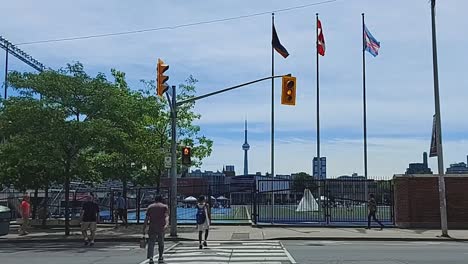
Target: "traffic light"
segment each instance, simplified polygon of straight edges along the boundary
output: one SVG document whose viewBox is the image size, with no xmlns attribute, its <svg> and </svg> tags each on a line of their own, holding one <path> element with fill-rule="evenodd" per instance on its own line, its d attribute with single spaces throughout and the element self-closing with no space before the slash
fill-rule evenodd
<svg viewBox="0 0 468 264">
<path fill-rule="evenodd" d="M 282 79 L 282 87 L 281 104 L 288 105 L 295 105 L 296 101 L 296 77 L 288 76 L 283 76 Z"/>
<path fill-rule="evenodd" d="M 191 148 L 189 147 L 183 147 L 182 152 L 182 164 L 185 165 L 189 165 L 190 167 L 191 163 Z"/>
<path fill-rule="evenodd" d="M 169 65 L 165 64 L 161 59 L 158 59 L 157 68 L 157 95 L 162 96 L 163 96 L 164 92 L 168 89 L 168 85 L 165 82 L 170 78 L 167 76 L 163 75 L 163 73 L 169 69 Z"/>
</svg>

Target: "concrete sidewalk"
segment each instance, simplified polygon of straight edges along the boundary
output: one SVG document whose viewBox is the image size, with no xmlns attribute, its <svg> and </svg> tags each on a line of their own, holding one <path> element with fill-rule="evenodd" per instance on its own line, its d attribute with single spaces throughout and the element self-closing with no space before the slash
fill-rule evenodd
<svg viewBox="0 0 468 264">
<path fill-rule="evenodd" d="M 369 230 L 359 227 L 350 228 L 294 227 L 278 226 L 261 228 L 249 226 L 222 226 L 216 225 L 211 227 L 210 232 L 209 239 L 222 241 L 231 240 L 370 240 L 393 241 L 468 241 L 468 230 L 449 230 L 450 238 L 443 238 L 438 236 L 441 234 L 440 230 L 408 229 L 389 228 L 381 231 L 378 228 Z M 0 237 L 0 243 L 35 242 L 81 241 L 81 234 L 79 228 L 72 228 L 70 236 L 64 236 L 63 228 L 53 229 L 33 229 L 30 234 L 23 236 L 18 236 L 17 227 L 12 226 L 10 234 Z M 115 229 L 109 225 L 99 225 L 97 232 L 96 241 L 138 241 L 142 236 L 142 225 L 132 225 L 127 228 L 121 227 Z M 194 240 L 198 240 L 198 234 L 194 226 L 179 226 L 178 231 L 178 237 L 174 238 L 167 235 L 167 240 L 175 241 Z"/>
</svg>

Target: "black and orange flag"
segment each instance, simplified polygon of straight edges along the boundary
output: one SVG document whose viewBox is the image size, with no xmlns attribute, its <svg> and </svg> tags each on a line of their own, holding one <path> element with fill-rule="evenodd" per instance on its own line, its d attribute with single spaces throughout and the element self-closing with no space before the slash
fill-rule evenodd
<svg viewBox="0 0 468 264">
<path fill-rule="evenodd" d="M 279 54 L 285 58 L 286 58 L 290 55 L 289 54 L 285 47 L 281 44 L 279 39 L 274 25 L 273 26 L 273 31 L 272 42 L 272 46 Z"/>
</svg>

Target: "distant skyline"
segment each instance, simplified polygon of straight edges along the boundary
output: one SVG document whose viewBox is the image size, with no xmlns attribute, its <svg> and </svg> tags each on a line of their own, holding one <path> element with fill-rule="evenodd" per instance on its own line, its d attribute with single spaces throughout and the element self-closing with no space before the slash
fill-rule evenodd
<svg viewBox="0 0 468 264">
<path fill-rule="evenodd" d="M 327 178 L 354 173 L 363 174 L 362 111 L 362 42 L 361 13 L 366 13 L 366 26 L 380 42 L 381 48 L 377 57 L 367 55 L 367 108 L 369 177 L 388 177 L 405 172 L 409 162 L 419 162 L 422 151 L 429 151 L 434 110 L 432 67 L 430 4 L 428 0 L 394 1 L 357 0 L 349 1 L 339 0 L 320 5 L 275 13 L 275 26 L 281 42 L 291 55 L 286 59 L 275 53 L 275 70 L 276 74 L 291 73 L 297 77 L 297 104 L 294 108 L 280 105 L 281 81 L 276 81 L 275 156 L 275 172 L 280 175 L 303 171 L 312 174 L 312 160 L 316 153 L 315 132 L 315 14 L 319 12 L 326 44 L 326 55 L 320 58 L 321 116 L 321 156 L 327 156 Z M 159 57 L 171 66 L 167 72 L 170 84 L 180 84 L 191 74 L 198 80 L 197 93 L 202 94 L 271 75 L 271 11 L 320 2 L 316 0 L 266 1 L 216 1 L 190 2 L 178 0 L 116 2 L 111 0 L 51 1 L 18 0 L 3 3 L 0 34 L 14 43 L 173 26 L 257 14 L 249 17 L 208 24 L 127 35 L 19 46 L 26 52 L 47 66 L 56 69 L 74 61 L 81 61 L 90 74 L 105 73 L 109 78 L 111 67 L 125 72 L 132 89 L 141 89 L 140 79 L 155 79 L 156 62 Z M 249 122 L 249 172 L 268 172 L 270 168 L 270 81 L 198 101 L 194 109 L 203 116 L 197 123 L 201 128 L 201 133 L 214 140 L 212 156 L 203 161 L 202 170 L 222 170 L 223 165 L 234 165 L 239 176 L 243 171 L 244 122 L 246 115 Z M 464 160 L 468 152 L 468 124 L 465 120 L 467 115 L 468 79 L 464 78 L 468 62 L 468 39 L 463 33 L 468 27 L 467 0 L 437 1 L 437 23 L 444 162 L 445 167 Z M 31 69 L 10 55 L 10 70 L 25 71 Z M 4 79 L 4 52 L 0 52 L 0 82 Z M 437 158 L 429 158 L 429 167 L 437 174 Z"/>
</svg>

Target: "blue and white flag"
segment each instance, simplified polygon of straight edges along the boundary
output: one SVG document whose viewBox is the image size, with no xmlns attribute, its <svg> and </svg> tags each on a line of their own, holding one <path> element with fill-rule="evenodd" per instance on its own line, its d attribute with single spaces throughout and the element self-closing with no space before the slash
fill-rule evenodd
<svg viewBox="0 0 468 264">
<path fill-rule="evenodd" d="M 364 35 L 365 41 L 365 50 L 367 51 L 374 56 L 374 57 L 378 55 L 378 52 L 380 48 L 380 42 L 375 39 L 369 31 L 365 25 Z"/>
</svg>

